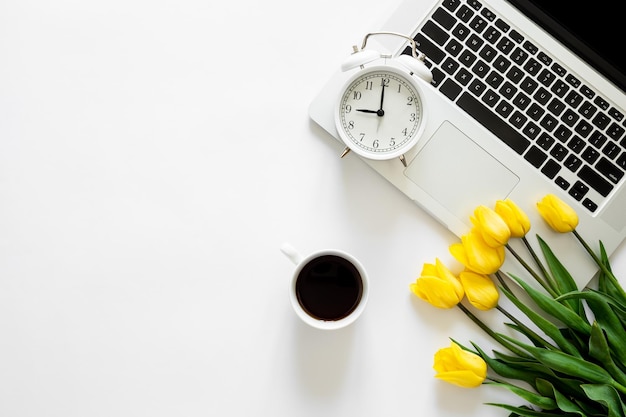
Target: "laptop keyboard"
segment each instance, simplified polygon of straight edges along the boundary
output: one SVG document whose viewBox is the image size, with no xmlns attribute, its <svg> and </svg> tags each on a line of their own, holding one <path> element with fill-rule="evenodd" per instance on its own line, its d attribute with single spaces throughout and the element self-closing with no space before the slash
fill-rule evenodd
<svg viewBox="0 0 626 417">
<path fill-rule="evenodd" d="M 626 171 L 626 122 L 624 114 L 569 72 L 547 53 L 478 1 L 466 0 L 444 0 L 425 23 L 415 37 L 418 49 L 426 55 L 426 61 L 433 73 L 433 85 L 442 93 L 495 135 L 549 179 L 563 189 L 589 211 L 594 212 L 622 180 Z M 411 54 L 408 47 L 403 53 Z"/>
</svg>

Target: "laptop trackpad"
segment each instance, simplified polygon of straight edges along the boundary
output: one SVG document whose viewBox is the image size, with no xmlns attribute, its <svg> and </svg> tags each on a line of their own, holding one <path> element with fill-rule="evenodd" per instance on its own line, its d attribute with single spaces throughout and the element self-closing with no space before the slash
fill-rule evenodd
<svg viewBox="0 0 626 417">
<path fill-rule="evenodd" d="M 519 181 L 518 177 L 467 136 L 450 123 L 445 121 L 416 156 L 405 171 L 407 177 L 446 208 L 450 212 L 466 222 L 468 216 L 479 205 L 489 205 L 500 199 L 505 199 Z"/>
</svg>

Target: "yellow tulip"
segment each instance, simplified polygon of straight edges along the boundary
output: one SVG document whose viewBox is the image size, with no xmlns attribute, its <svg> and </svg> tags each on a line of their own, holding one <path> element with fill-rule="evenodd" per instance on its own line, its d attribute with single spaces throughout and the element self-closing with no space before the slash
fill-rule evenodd
<svg viewBox="0 0 626 417">
<path fill-rule="evenodd" d="M 480 205 L 475 209 L 474 214 L 470 219 L 476 229 L 482 236 L 484 240 L 489 246 L 494 247 L 502 246 L 506 244 L 511 236 L 511 232 L 507 224 L 499 214 L 494 211 L 494 210 L 483 205 Z"/>
<path fill-rule="evenodd" d="M 462 271 L 459 277 L 465 291 L 466 296 L 471 304 L 478 309 L 483 310 L 490 310 L 498 305 L 499 297 L 499 293 L 496 286 L 489 276 L 469 271 Z"/>
<path fill-rule="evenodd" d="M 508 199 L 504 200 L 498 200 L 495 205 L 495 212 L 498 213 L 508 226 L 512 235 L 510 236 L 519 238 L 523 237 L 527 234 L 531 227 L 529 218 L 512 200 Z"/>
<path fill-rule="evenodd" d="M 481 235 L 474 230 L 467 234 L 461 237 L 461 243 L 452 244 L 449 249 L 454 258 L 462 264 L 468 269 L 477 273 L 488 275 L 494 273 L 499 270 L 503 263 L 505 258 L 504 247 L 500 246 L 495 248 L 490 246 L 485 243 Z"/>
<path fill-rule="evenodd" d="M 576 211 L 556 196 L 552 194 L 548 194 L 540 201 L 537 204 L 538 211 L 551 228 L 558 232 L 562 233 L 571 232 L 577 227 L 579 220 Z"/>
<path fill-rule="evenodd" d="M 439 308 L 451 308 L 457 305 L 464 297 L 464 290 L 458 278 L 438 259 L 436 259 L 436 264 L 425 264 L 420 276 L 415 283 L 410 284 L 410 288 L 413 293 L 420 298 Z"/>
<path fill-rule="evenodd" d="M 487 365 L 481 357 L 473 353 L 464 350 L 453 341 L 449 347 L 440 349 L 434 356 L 434 369 L 436 373 L 435 377 L 455 385 L 466 388 L 472 388 L 480 386 L 486 378 L 487 374 Z"/>
</svg>

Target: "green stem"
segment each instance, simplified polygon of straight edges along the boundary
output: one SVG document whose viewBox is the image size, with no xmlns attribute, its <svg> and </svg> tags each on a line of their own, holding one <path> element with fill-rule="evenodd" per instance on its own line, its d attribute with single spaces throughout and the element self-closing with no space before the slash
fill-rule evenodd
<svg viewBox="0 0 626 417">
<path fill-rule="evenodd" d="M 511 289 L 510 288 L 506 282 L 500 271 L 496 271 L 495 274 L 498 280 L 502 286 L 503 288 L 512 293 Z"/>
<path fill-rule="evenodd" d="M 526 237 L 524 235 L 521 239 L 538 267 L 539 267 L 548 284 L 554 288 L 558 288 L 552 277 L 544 266 Z"/>
<path fill-rule="evenodd" d="M 543 338 L 523 323 L 502 307 L 499 305 L 495 308 L 520 328 L 523 330 L 523 334 L 531 340 L 542 345 L 544 348 L 549 349 L 558 350 L 555 346 L 548 341 Z"/>
<path fill-rule="evenodd" d="M 558 296 L 558 293 L 549 285 L 529 266 L 524 259 L 523 260 L 512 247 L 508 243 L 505 245 L 507 249 L 518 261 L 533 277 L 551 296 L 556 297 Z"/>
<path fill-rule="evenodd" d="M 612 272 L 600 259 L 577 231 L 575 228 L 572 232 L 579 241 L 584 248 L 593 259 L 594 261 L 606 275 L 610 277 L 613 281 L 617 282 L 616 278 Z"/>
<path fill-rule="evenodd" d="M 515 354 L 521 357 L 525 357 L 529 356 L 525 352 L 503 338 L 486 325 L 468 309 L 462 304 L 460 303 L 456 305 L 476 324 L 491 337 L 497 342 Z"/>
</svg>

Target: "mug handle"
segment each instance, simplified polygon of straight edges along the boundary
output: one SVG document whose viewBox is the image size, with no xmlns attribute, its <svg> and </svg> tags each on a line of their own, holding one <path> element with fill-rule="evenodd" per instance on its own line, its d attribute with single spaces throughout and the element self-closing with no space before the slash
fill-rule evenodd
<svg viewBox="0 0 626 417">
<path fill-rule="evenodd" d="M 280 248 L 280 250 L 295 264 L 293 265 L 298 265 L 301 261 L 303 259 L 302 257 L 295 248 L 288 243 L 283 243 Z"/>
</svg>

